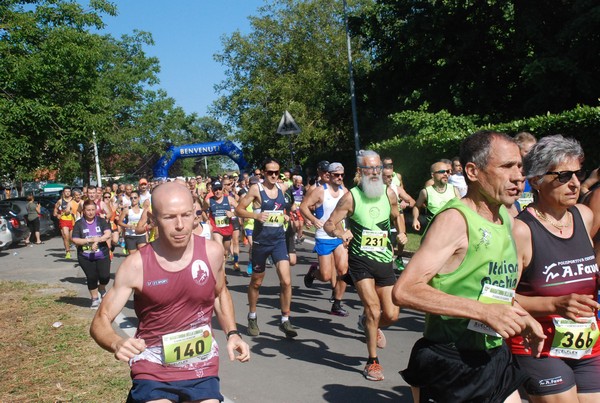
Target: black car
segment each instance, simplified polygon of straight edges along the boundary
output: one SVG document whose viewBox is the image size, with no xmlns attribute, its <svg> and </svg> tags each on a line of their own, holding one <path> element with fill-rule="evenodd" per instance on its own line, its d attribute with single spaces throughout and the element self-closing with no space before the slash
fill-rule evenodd
<svg viewBox="0 0 600 403">
<path fill-rule="evenodd" d="M 8 227 L 12 235 L 12 245 L 15 245 L 22 241 L 26 239 L 30 236 L 30 232 L 23 217 L 18 215 L 18 214 L 5 205 L 0 205 L 0 216 L 4 217 L 7 221 Z"/>
<path fill-rule="evenodd" d="M 53 212 L 54 210 L 54 204 L 52 204 L 50 209 L 50 201 L 45 199 L 36 198 L 34 202 L 39 202 L 41 207 L 39 216 L 40 220 L 40 236 L 51 236 L 57 233 L 58 225 L 58 219 L 54 220 Z M 0 205 L 7 205 L 19 215 L 26 218 L 27 214 L 27 210 L 26 207 L 28 202 L 26 198 L 22 197 L 19 197 L 0 201 Z"/>
</svg>

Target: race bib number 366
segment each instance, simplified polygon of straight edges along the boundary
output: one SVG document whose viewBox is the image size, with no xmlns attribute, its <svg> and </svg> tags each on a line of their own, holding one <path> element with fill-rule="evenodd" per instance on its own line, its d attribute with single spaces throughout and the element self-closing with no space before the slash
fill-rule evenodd
<svg viewBox="0 0 600 403">
<path fill-rule="evenodd" d="M 553 318 L 553 322 L 555 329 L 555 334 L 552 341 L 552 345 L 550 351 L 551 356 L 564 358 L 579 359 L 586 355 L 590 354 L 600 334 L 597 325 L 595 317 L 589 317 L 585 323 L 575 322 L 571 320 L 563 318 Z"/>
<path fill-rule="evenodd" d="M 164 362 L 167 364 L 172 364 L 189 363 L 201 361 L 207 358 L 212 348 L 212 335 L 208 326 L 204 326 L 199 328 L 185 331 L 168 334 L 162 337 L 164 354 Z"/>
</svg>

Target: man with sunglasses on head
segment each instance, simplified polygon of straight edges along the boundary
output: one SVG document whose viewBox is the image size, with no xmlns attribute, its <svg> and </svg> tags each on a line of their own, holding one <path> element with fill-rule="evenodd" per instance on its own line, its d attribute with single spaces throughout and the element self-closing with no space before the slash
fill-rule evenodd
<svg viewBox="0 0 600 403">
<path fill-rule="evenodd" d="M 267 257 L 271 256 L 276 268 L 280 283 L 281 322 L 279 328 L 287 338 L 297 337 L 297 331 L 290 321 L 291 301 L 292 294 L 290 265 L 285 236 L 284 222 L 289 220 L 289 213 L 284 210 L 285 201 L 284 194 L 287 190 L 287 185 L 277 183 L 280 173 L 280 165 L 278 161 L 269 158 L 263 163 L 261 173 L 264 179 L 263 183 L 259 183 L 251 186 L 248 192 L 240 201 L 235 210 L 236 216 L 254 220 L 252 259 L 253 265 L 251 279 L 248 289 L 249 312 L 248 317 L 248 335 L 257 337 L 260 333 L 257 321 L 256 311 L 259 294 L 259 290 L 264 278 Z M 245 210 L 251 203 L 254 211 Z"/>
<path fill-rule="evenodd" d="M 452 185 L 448 183 L 448 178 L 452 172 L 447 163 L 441 161 L 434 163 L 431 167 L 431 175 L 433 184 L 421 190 L 415 205 L 412 210 L 413 216 L 413 222 L 412 226 L 415 231 L 420 231 L 421 225 L 419 221 L 420 209 L 426 207 L 426 218 L 429 223 L 433 217 L 449 200 L 460 197 L 458 190 Z"/>
<path fill-rule="evenodd" d="M 398 199 L 394 192 L 383 183 L 382 174 L 382 161 L 376 152 L 368 150 L 361 150 L 357 159 L 357 176 L 360 183 L 342 197 L 324 225 L 325 232 L 331 237 L 340 238 L 344 246 L 348 248 L 348 260 L 349 272 L 364 307 L 364 314 L 359 319 L 359 325 L 365 332 L 368 354 L 368 358 L 363 374 L 367 380 L 380 381 L 384 379 L 383 372 L 377 356 L 377 348 L 385 348 L 385 337 L 380 327 L 389 326 L 398 319 L 399 307 L 393 304 L 391 294 L 396 279 L 393 269 L 394 250 L 390 241 L 390 228 L 392 222 L 397 231 L 398 242 L 405 244 L 407 239 L 402 225 L 398 207 Z M 348 229 L 343 228 L 342 221 L 348 217 Z"/>
<path fill-rule="evenodd" d="M 307 288 L 311 288 L 315 279 L 324 282 L 331 282 L 333 303 L 330 314 L 344 317 L 348 316 L 348 312 L 341 307 L 341 300 L 346 288 L 346 282 L 340 280 L 348 271 L 348 257 L 347 250 L 343 245 L 341 238 L 329 236 L 322 227 L 335 208 L 338 202 L 347 191 L 343 186 L 344 168 L 341 163 L 335 162 L 328 165 L 329 181 L 316 188 L 307 196 L 302 201 L 300 205 L 300 211 L 315 228 L 315 246 L 313 251 L 318 255 L 318 265 L 311 265 L 304 278 L 304 283 Z M 311 209 L 315 212 L 313 216 Z"/>
</svg>

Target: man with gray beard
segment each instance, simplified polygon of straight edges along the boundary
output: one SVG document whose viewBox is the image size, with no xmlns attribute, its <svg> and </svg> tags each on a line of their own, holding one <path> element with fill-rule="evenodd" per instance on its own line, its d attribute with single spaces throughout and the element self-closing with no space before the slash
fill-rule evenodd
<svg viewBox="0 0 600 403">
<path fill-rule="evenodd" d="M 383 371 L 377 356 L 377 347 L 383 348 L 385 344 L 385 337 L 380 327 L 390 325 L 398 319 L 399 308 L 393 304 L 391 294 L 395 279 L 392 262 L 394 253 L 390 237 L 391 220 L 396 228 L 398 244 L 406 244 L 407 237 L 401 222 L 396 194 L 389 188 L 384 185 L 382 177 L 382 162 L 379 155 L 373 151 L 360 150 L 357 160 L 357 173 L 360 180 L 359 185 L 353 188 L 341 198 L 324 226 L 326 233 L 331 236 L 341 238 L 344 244 L 349 250 L 348 265 L 351 276 L 364 307 L 364 315 L 358 320 L 365 332 L 368 354 L 368 360 L 363 372 L 366 379 L 374 381 L 384 380 Z M 345 230 L 340 223 L 347 217 L 350 228 Z"/>
</svg>

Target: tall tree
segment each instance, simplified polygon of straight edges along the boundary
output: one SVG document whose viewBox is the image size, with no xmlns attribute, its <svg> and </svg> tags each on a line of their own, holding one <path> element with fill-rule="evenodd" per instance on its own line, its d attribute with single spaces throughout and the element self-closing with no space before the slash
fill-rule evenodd
<svg viewBox="0 0 600 403">
<path fill-rule="evenodd" d="M 182 137 L 187 116 L 164 91 L 157 89 L 159 66 L 158 59 L 146 56 L 144 48 L 153 44 L 151 34 L 136 31 L 119 39 L 88 31 L 104 27 L 100 15 L 117 13 L 114 5 L 104 0 L 92 0 L 87 8 L 72 0 L 10 0 L 0 5 L 1 24 L 0 31 L 0 149 L 7 151 L 0 154 L 0 172 L 25 178 L 37 168 L 60 168 L 61 179 L 70 180 L 75 176 L 86 176 L 93 162 L 92 133 L 96 132 L 102 163 L 112 170 L 130 172 L 145 168 L 154 154 L 162 153 L 169 141 L 176 142 Z"/>
<path fill-rule="evenodd" d="M 223 51 L 214 57 L 226 67 L 226 79 L 216 87 L 223 96 L 213 105 L 212 112 L 217 116 L 225 118 L 228 124 L 236 130 L 237 136 L 251 162 L 257 162 L 267 155 L 275 156 L 286 162 L 290 160 L 290 146 L 296 151 L 297 159 L 303 162 L 309 157 L 331 150 L 352 150 L 352 125 L 348 83 L 347 56 L 341 0 L 284 0 L 270 2 L 259 10 L 259 16 L 250 18 L 252 30 L 247 36 L 237 32 L 223 39 Z M 291 137 L 276 135 L 277 124 L 286 109 L 290 112 L 302 129 L 301 133 Z M 368 59 L 356 52 L 354 67 L 359 71 L 368 69 Z"/>
<path fill-rule="evenodd" d="M 546 1 L 525 1 L 475 0 L 463 1 L 443 0 L 377 0 L 375 5 L 367 9 L 354 21 L 353 28 L 361 34 L 374 57 L 375 66 L 366 80 L 372 83 L 370 109 L 378 109 L 384 114 L 405 109 L 416 109 L 425 103 L 434 111 L 446 109 L 455 114 L 475 114 L 496 120 L 515 118 L 552 111 L 557 112 L 574 107 L 577 103 L 596 104 L 600 83 L 597 79 L 597 66 L 600 61 L 600 5 L 595 1 L 586 0 Z"/>
</svg>

